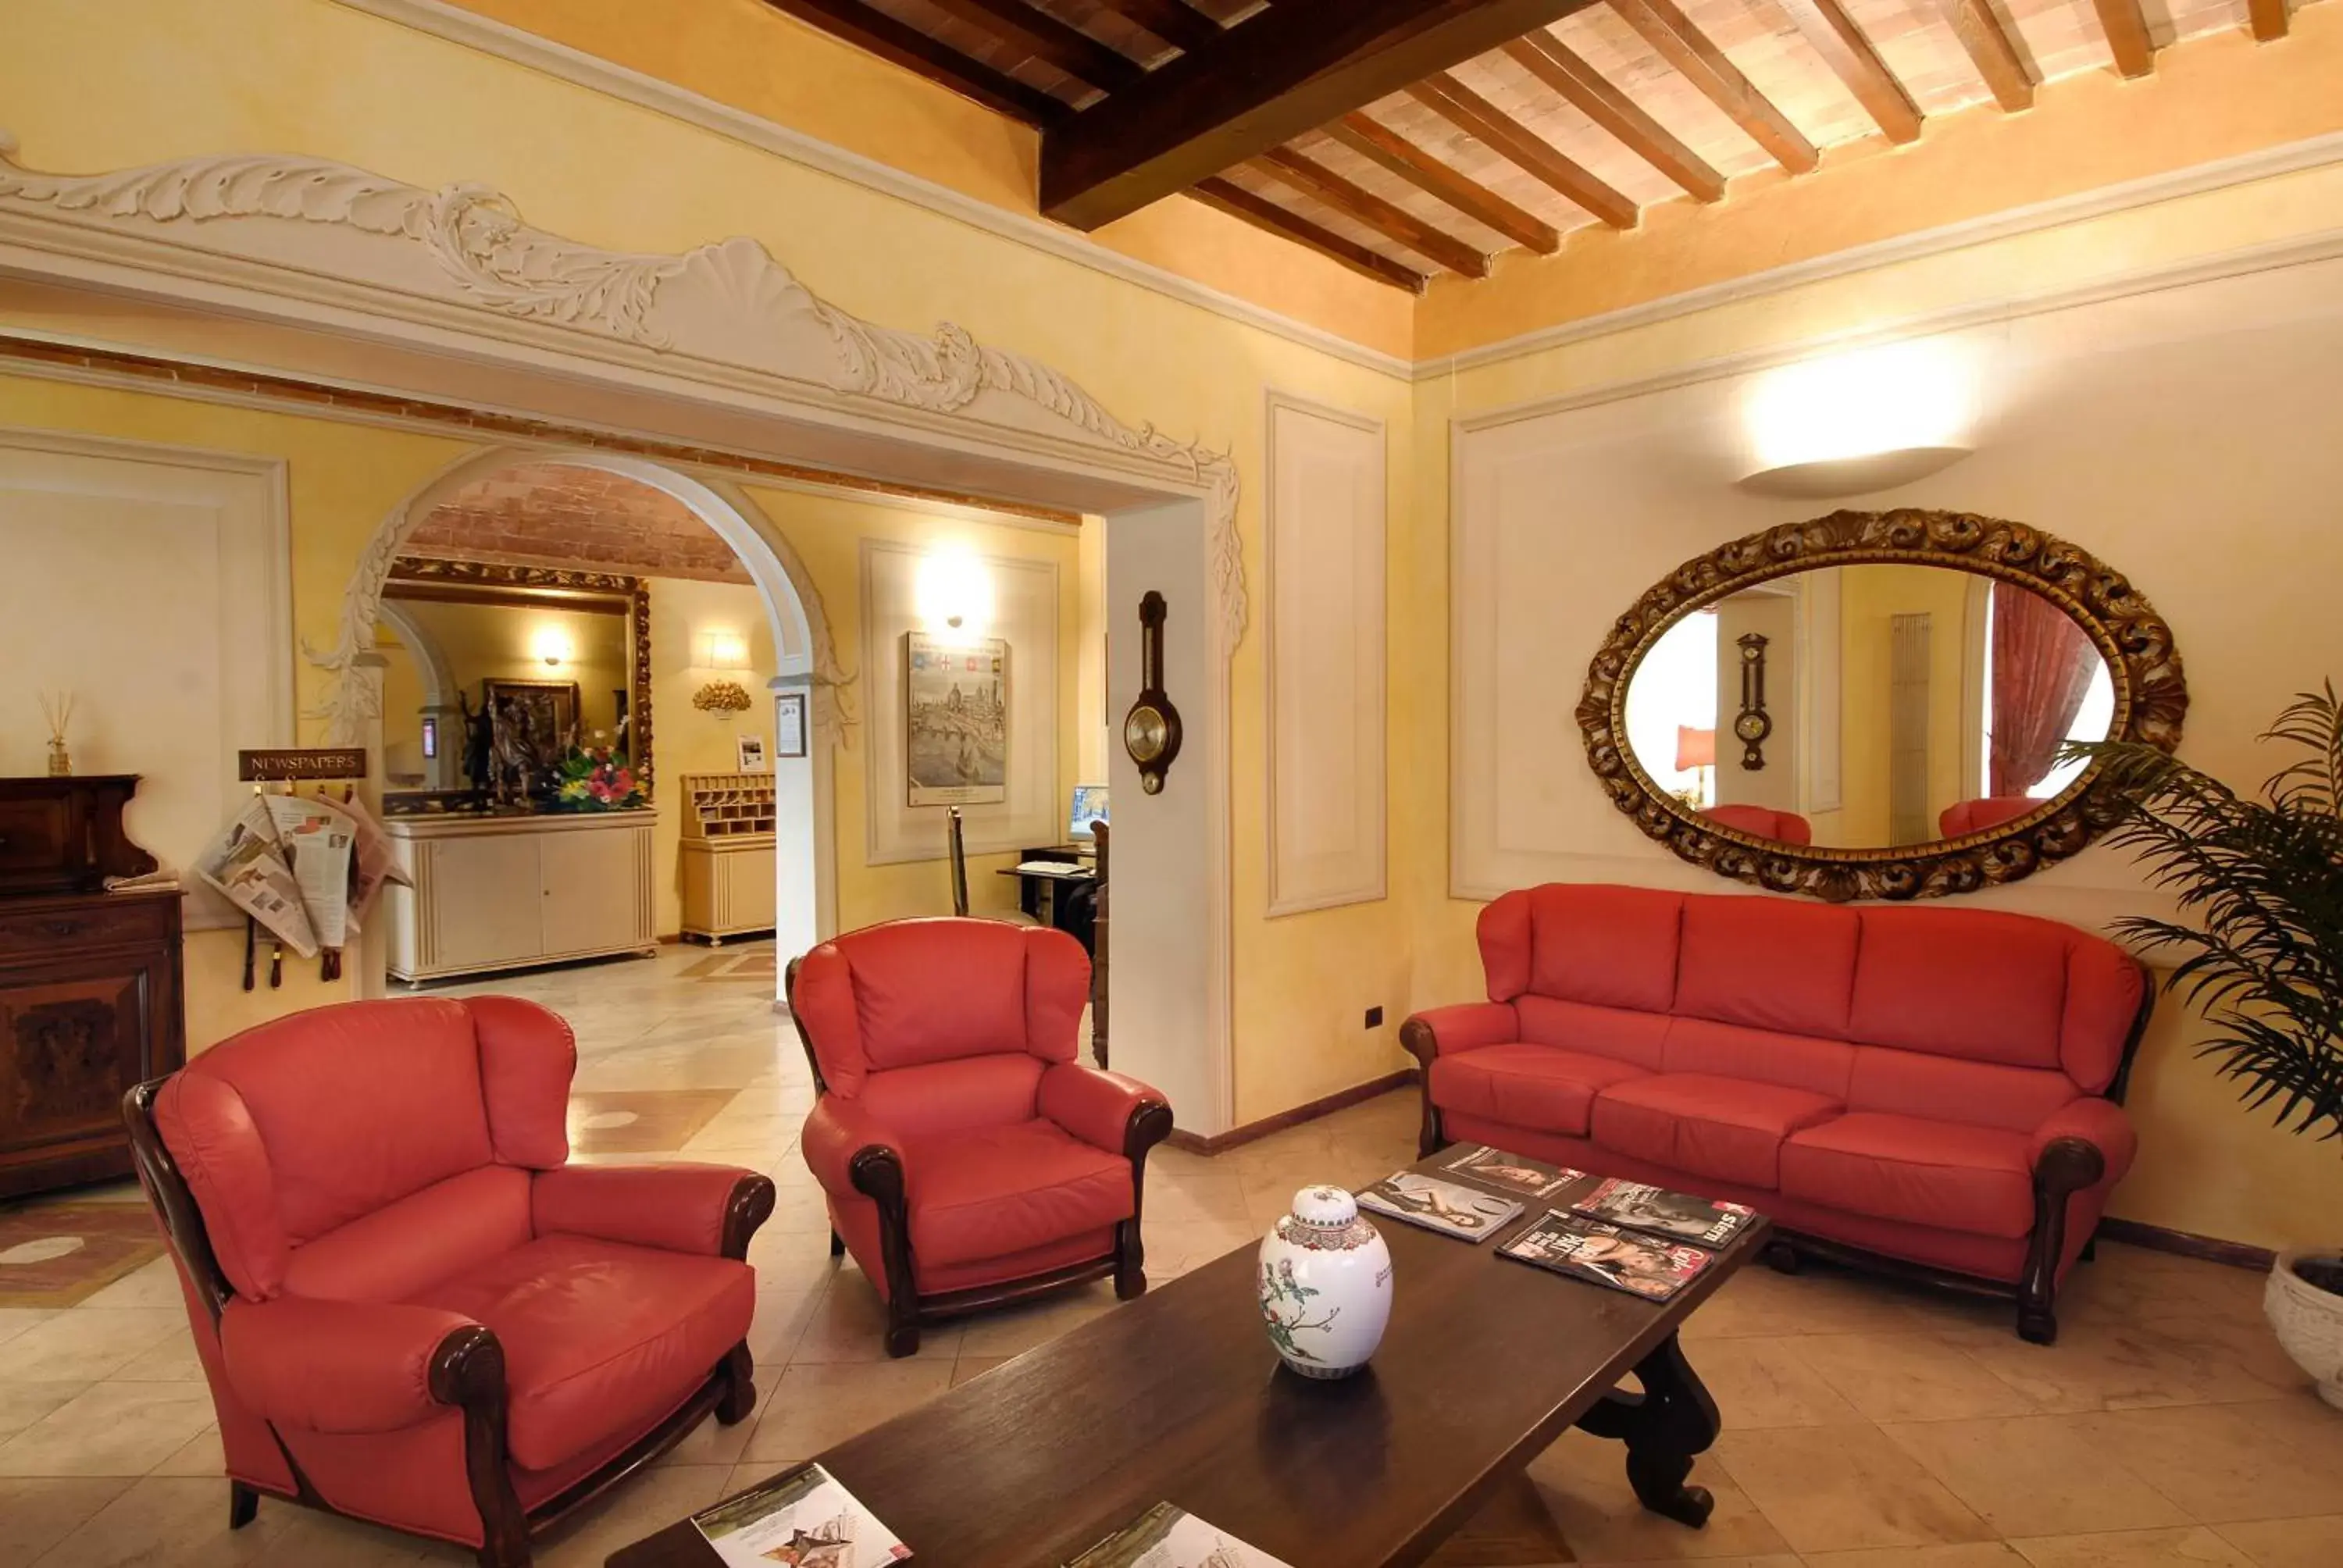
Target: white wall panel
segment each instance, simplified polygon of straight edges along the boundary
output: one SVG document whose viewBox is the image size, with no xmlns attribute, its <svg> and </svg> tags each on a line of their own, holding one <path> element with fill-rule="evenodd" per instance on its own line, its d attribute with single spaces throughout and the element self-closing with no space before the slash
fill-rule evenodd
<svg viewBox="0 0 2343 1568">
<path fill-rule="evenodd" d="M 1269 913 L 1274 915 L 1381 899 L 1386 894 L 1385 577 L 1386 494 L 1384 434 L 1382 423 L 1272 393 L 1269 400 L 1268 533 Z"/>
</svg>

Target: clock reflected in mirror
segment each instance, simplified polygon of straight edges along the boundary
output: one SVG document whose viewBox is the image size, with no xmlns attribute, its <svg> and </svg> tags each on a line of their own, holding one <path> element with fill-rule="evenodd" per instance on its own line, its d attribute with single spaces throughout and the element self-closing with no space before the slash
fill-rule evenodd
<svg viewBox="0 0 2343 1568">
<path fill-rule="evenodd" d="M 1163 689 L 1162 638 L 1168 604 L 1161 593 L 1151 589 L 1141 601 L 1141 690 L 1122 725 L 1123 745 L 1139 772 L 1142 790 L 1149 795 L 1161 794 L 1171 765 L 1179 752 L 1182 738 L 1181 718 Z"/>
</svg>

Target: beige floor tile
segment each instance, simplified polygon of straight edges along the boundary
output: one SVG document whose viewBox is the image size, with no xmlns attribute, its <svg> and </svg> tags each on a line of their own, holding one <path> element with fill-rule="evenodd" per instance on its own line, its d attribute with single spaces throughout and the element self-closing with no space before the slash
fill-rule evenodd
<svg viewBox="0 0 2343 1568">
<path fill-rule="evenodd" d="M 1795 1276 L 1784 1276 L 1763 1265 L 1744 1267 L 1687 1321 L 1681 1333 L 1686 1342 L 1704 1338 L 1872 1332 L 1894 1335 L 1912 1332 L 1911 1318 L 1896 1294 L 1866 1282 L 1810 1269 Z"/>
<path fill-rule="evenodd" d="M 2331 1514 L 2343 1490 L 2343 1421 L 2308 1395 L 2257 1403 L 2190 1406 L 2110 1412 L 2077 1418 L 2099 1450 L 2137 1474 L 2195 1518 L 2209 1523 Z"/>
<path fill-rule="evenodd" d="M 1730 1429 L 1825 1425 L 1860 1422 L 1860 1413 L 1800 1354 L 1801 1341 L 1794 1338 L 1721 1338 L 1702 1342 L 1689 1354 L 1698 1374 L 1714 1397 L 1725 1426 Z"/>
<path fill-rule="evenodd" d="M 405 1568 L 422 1563 L 455 1568 L 472 1563 L 472 1554 L 268 1498 L 262 1500 L 256 1521 L 239 1532 L 228 1530 L 226 1483 L 218 1479 L 151 1476 L 137 1482 L 73 1532 L 39 1561 L 39 1568 Z"/>
<path fill-rule="evenodd" d="M 963 1353 L 954 1364 L 951 1384 L 955 1387 L 986 1372 L 1013 1358 L 1002 1355 L 973 1356 Z"/>
<path fill-rule="evenodd" d="M 1188 1223 L 1158 1221 L 1151 1216 L 1142 1224 L 1142 1237 L 1146 1253 L 1144 1269 L 1151 1282 L 1168 1282 L 1210 1262 L 1233 1250 L 1257 1247 L 1263 1232 L 1246 1222 L 1214 1221 Z"/>
<path fill-rule="evenodd" d="M 2312 1518 L 2224 1523 L 2216 1532 L 2247 1556 L 2258 1568 L 2333 1568 L 2343 1563 L 2343 1513 Z"/>
<path fill-rule="evenodd" d="M 1802 1559 L 1795 1553 L 1770 1553 L 1766 1554 L 1698 1559 L 1702 1568 L 1804 1568 Z M 1613 1563 L 1582 1563 L 1581 1568 L 1625 1568 L 1628 1563 L 1634 1563 L 1636 1568 L 1643 1568 L 1642 1562 L 1623 1559 Z"/>
<path fill-rule="evenodd" d="M 122 1478 L 27 1478 L 0 1480 L 0 1568 L 25 1568 L 126 1490 L 133 1483 Z"/>
<path fill-rule="evenodd" d="M 1580 1561 L 1655 1562 L 1763 1557 L 1787 1552 L 1789 1544 L 1710 1455 L 1698 1459 L 1689 1480 L 1711 1490 L 1716 1505 L 1707 1525 L 1697 1531 L 1644 1510 L 1626 1482 L 1623 1444 L 1571 1431 L 1530 1463 L 1528 1473 L 1574 1553 Z"/>
<path fill-rule="evenodd" d="M 0 1475 L 139 1476 L 165 1461 L 215 1421 L 208 1389 L 184 1383 L 106 1382 L 96 1384 L 0 1444 Z"/>
<path fill-rule="evenodd" d="M 206 1376 L 191 1332 L 183 1327 L 127 1362 L 115 1376 L 121 1381 L 142 1382 L 205 1382 Z"/>
<path fill-rule="evenodd" d="M 1725 1470 L 1796 1552 L 1808 1553 L 1993 1540 L 1991 1527 L 1873 1425 L 1843 1425 L 1725 1432 L 1715 1450 Z"/>
<path fill-rule="evenodd" d="M 959 1353 L 964 1356 L 1011 1357 L 1046 1342 L 1114 1309 L 1118 1304 L 1110 1283 L 1101 1282 L 1032 1304 L 984 1313 L 967 1319 Z"/>
<path fill-rule="evenodd" d="M 85 1392 L 91 1385 L 85 1382 L 19 1383 L 0 1382 L 0 1437 L 14 1434 L 36 1422 Z"/>
<path fill-rule="evenodd" d="M 2055 1346 L 2032 1345 L 2005 1332 L 1971 1331 L 1946 1337 L 2044 1411 L 2064 1412 L 2143 1408 L 2178 1404 L 2266 1400 L 2283 1391 L 2250 1374 L 2227 1346 L 2196 1332 L 2156 1332 L 2131 1322 L 2087 1318 L 2065 1322 Z"/>
<path fill-rule="evenodd" d="M 76 1310 L 165 1309 L 185 1313 L 185 1303 L 175 1265 L 166 1255 L 145 1264 L 98 1291 L 79 1303 Z"/>
<path fill-rule="evenodd" d="M 789 1363 L 865 1362 L 889 1360 L 886 1342 L 887 1311 L 875 1288 L 859 1271 L 842 1272 L 809 1309 L 805 1326 L 789 1353 Z M 964 1330 L 958 1322 L 922 1327 L 916 1359 L 949 1362 L 960 1352 Z"/>
<path fill-rule="evenodd" d="M 2015 1420 L 1927 1422 L 1884 1426 L 1882 1430 L 2006 1538 L 2077 1534 L 2101 1531 L 2186 1524 L 2191 1521 L 2177 1505 L 2103 1453 L 2082 1417 L 2039 1416 Z"/>
<path fill-rule="evenodd" d="M 185 1310 L 129 1309 L 103 1312 L 71 1310 L 59 1314 L 0 1344 L 0 1381 L 41 1382 L 89 1381 L 109 1377 L 176 1330 L 186 1328 Z"/>
<path fill-rule="evenodd" d="M 2026 1397 L 1957 1347 L 1936 1336 L 1918 1333 L 1889 1334 L 1814 1335 L 1799 1341 L 1800 1354 L 1831 1387 L 1873 1422 L 1952 1421 L 2029 1414 L 2036 1409 Z"/>
<path fill-rule="evenodd" d="M 14 1308 L 0 1308 L 0 1343 L 5 1343 L 56 1315 L 57 1309 Z"/>
<path fill-rule="evenodd" d="M 805 1459 L 928 1401 L 950 1387 L 950 1360 L 906 1360 L 892 1362 L 798 1364 L 789 1367 L 776 1383 L 770 1406 L 748 1442 L 746 1455 L 748 1462 Z"/>
<path fill-rule="evenodd" d="M 2253 1568 L 2246 1558 L 2210 1530 L 2202 1526 L 2080 1534 L 2020 1540 L 2012 1543 L 2034 1568 Z"/>
<path fill-rule="evenodd" d="M 1805 1568 L 2028 1568 L 2014 1548 L 2000 1541 L 1966 1543 L 1805 1553 L 1803 1559 Z"/>
<path fill-rule="evenodd" d="M 199 1434 L 156 1467 L 151 1473 L 163 1476 L 189 1477 L 204 1476 L 225 1477 L 224 1446 L 217 1428 L 214 1427 Z"/>
<path fill-rule="evenodd" d="M 600 1568 L 612 1553 L 710 1505 L 725 1495 L 729 1465 L 686 1465 L 660 1468 L 637 1477 L 609 1493 L 541 1541 L 534 1555 L 537 1568 Z"/>
</svg>

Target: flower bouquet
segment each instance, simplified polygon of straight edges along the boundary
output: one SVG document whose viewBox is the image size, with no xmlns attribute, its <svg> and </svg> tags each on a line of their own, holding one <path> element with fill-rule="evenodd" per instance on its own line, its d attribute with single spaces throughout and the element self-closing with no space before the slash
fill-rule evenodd
<svg viewBox="0 0 2343 1568">
<path fill-rule="evenodd" d="M 558 767 L 554 798 L 558 808 L 580 810 L 607 810 L 636 808 L 646 804 L 644 787 L 624 754 L 607 747 L 572 748 Z"/>
</svg>

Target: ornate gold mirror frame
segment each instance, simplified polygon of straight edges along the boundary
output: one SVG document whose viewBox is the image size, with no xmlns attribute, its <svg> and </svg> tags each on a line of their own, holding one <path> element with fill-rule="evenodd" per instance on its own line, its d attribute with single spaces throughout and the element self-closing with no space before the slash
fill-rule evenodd
<svg viewBox="0 0 2343 1568">
<path fill-rule="evenodd" d="M 629 696 L 630 761 L 649 799 L 654 793 L 649 595 L 645 578 L 579 569 L 401 556 L 395 560 L 386 584 L 385 596 L 526 608 L 566 605 L 617 611 L 626 616 L 632 669 Z"/>
<path fill-rule="evenodd" d="M 1825 567 L 1884 563 L 1945 567 L 2020 585 L 2052 601 L 2081 625 L 2107 663 L 2116 696 L 2110 738 L 2143 741 L 2168 751 L 2177 746 L 2188 699 L 2182 666 L 2168 627 L 2124 576 L 2071 543 L 2025 525 L 1971 514 L 1906 508 L 1884 512 L 1845 511 L 1749 535 L 1686 563 L 1648 590 L 1616 623 L 1593 659 L 1577 712 L 1589 764 L 1617 808 L 1681 858 L 1727 878 L 1830 900 L 1942 897 L 2014 881 L 2081 850 L 2110 822 L 2112 810 L 2097 788 L 2097 764 L 2036 810 L 1985 831 L 1920 845 L 1861 849 L 1796 846 L 1758 838 L 1704 819 L 1653 782 L 1625 743 L 1625 703 L 1630 679 L 1658 638 L 1684 617 L 1752 585 Z"/>
</svg>

